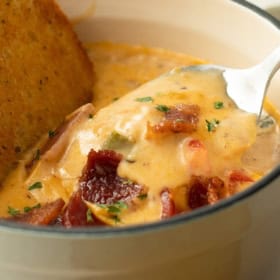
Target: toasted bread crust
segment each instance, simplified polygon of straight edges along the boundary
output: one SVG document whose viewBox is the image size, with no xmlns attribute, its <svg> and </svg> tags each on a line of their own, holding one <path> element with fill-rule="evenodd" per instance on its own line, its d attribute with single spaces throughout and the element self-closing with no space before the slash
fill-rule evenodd
<svg viewBox="0 0 280 280">
<path fill-rule="evenodd" d="M 23 153 L 36 143 L 42 134 L 54 128 L 63 120 L 66 115 L 79 106 L 91 100 L 93 81 L 92 64 L 67 19 L 53 0 L 2 0 L 0 4 L 0 127 L 0 181 L 4 178 L 9 169 L 20 159 Z"/>
</svg>

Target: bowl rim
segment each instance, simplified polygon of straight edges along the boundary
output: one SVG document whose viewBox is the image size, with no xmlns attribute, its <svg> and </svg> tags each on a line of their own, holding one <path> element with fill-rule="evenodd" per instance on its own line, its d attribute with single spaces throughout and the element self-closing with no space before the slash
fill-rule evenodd
<svg viewBox="0 0 280 280">
<path fill-rule="evenodd" d="M 278 29 L 280 29 L 280 20 L 279 20 L 270 14 L 266 11 L 264 10 L 252 3 L 247 1 L 248 0 L 231 0 L 229 1 L 234 2 L 254 12 L 260 16 L 267 20 Z"/>
<path fill-rule="evenodd" d="M 202 218 L 227 208 L 234 204 L 235 205 L 243 201 L 248 197 L 260 191 L 279 177 L 280 173 L 280 165 L 278 165 L 268 174 L 249 188 L 226 199 L 224 199 L 213 205 L 209 205 L 192 211 L 189 213 L 176 215 L 168 219 L 158 221 L 151 223 L 128 226 L 120 227 L 85 227 L 65 229 L 67 228 L 53 227 L 32 226 L 25 224 L 21 224 L 9 221 L 1 220 L 0 218 L 0 231 L 7 231 L 18 232 L 29 235 L 29 234 L 42 236 L 44 235 L 58 237 L 63 235 L 63 238 L 78 238 L 91 237 L 106 238 L 114 236 L 136 234 L 163 229 L 190 222 L 195 221 L 199 218 Z M 269 22 L 280 31 L 280 21 L 275 18 L 264 10 L 245 0 L 231 0 L 231 1 L 252 11 Z"/>
</svg>

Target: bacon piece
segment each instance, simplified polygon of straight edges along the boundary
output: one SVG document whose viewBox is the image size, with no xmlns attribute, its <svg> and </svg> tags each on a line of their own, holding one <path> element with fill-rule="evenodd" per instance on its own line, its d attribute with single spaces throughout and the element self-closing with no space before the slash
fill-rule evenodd
<svg viewBox="0 0 280 280">
<path fill-rule="evenodd" d="M 93 220 L 98 222 L 88 223 L 86 220 L 86 214 L 88 209 L 84 201 L 101 204 L 113 204 L 119 201 L 130 201 L 135 197 L 142 193 L 143 187 L 128 180 L 123 179 L 117 175 L 117 168 L 123 156 L 113 151 L 107 150 L 97 151 L 91 150 L 88 156 L 87 164 L 86 165 L 81 176 L 79 189 L 72 197 L 62 217 L 62 224 L 67 227 L 77 226 L 96 225 L 102 224 L 96 216 Z"/>
<path fill-rule="evenodd" d="M 80 181 L 80 187 L 82 191 L 82 198 L 90 202 L 102 204 L 112 204 L 117 202 L 121 200 L 124 201 L 128 201 L 135 197 L 141 193 L 143 187 L 128 180 L 123 179 L 117 175 L 117 168 L 123 156 L 111 150 L 103 150 L 98 152 L 91 150 L 88 156 L 88 160 Z"/>
<path fill-rule="evenodd" d="M 162 190 L 161 195 L 160 193 L 162 208 L 161 219 L 165 219 L 170 217 L 176 214 L 175 204 L 172 195 L 169 189 L 165 188 L 167 189 Z"/>
<path fill-rule="evenodd" d="M 61 224 L 66 227 L 69 228 L 76 226 L 93 226 L 102 225 L 102 223 L 91 214 L 92 216 L 92 220 L 88 220 L 87 218 L 87 214 L 88 208 L 84 201 L 83 201 L 81 193 L 81 190 L 79 190 L 73 194 L 61 218 Z"/>
<path fill-rule="evenodd" d="M 176 106 L 172 106 L 165 114 L 164 119 L 157 124 L 152 127 L 148 122 L 148 135 L 159 133 L 173 132 L 174 133 L 191 133 L 196 131 L 199 120 L 200 107 L 197 105 L 177 104 Z"/>
<path fill-rule="evenodd" d="M 204 145 L 203 144 L 200 140 L 196 139 L 191 139 L 193 140 L 190 140 L 189 144 L 188 142 L 189 147 L 196 149 L 205 149 Z"/>
<path fill-rule="evenodd" d="M 81 196 L 81 192 L 79 189 L 78 191 L 74 193 L 71 197 L 69 202 L 62 216 L 61 222 L 65 227 L 80 226 L 86 226 L 88 223 L 86 218 L 87 210 L 88 209 L 86 205 L 83 201 Z"/>
<path fill-rule="evenodd" d="M 191 209 L 195 209 L 209 204 L 213 204 L 217 202 L 219 200 L 225 197 L 226 191 L 224 182 L 219 178 L 217 177 L 209 177 L 211 178 L 200 176 L 192 176 L 191 180 L 190 181 L 190 187 L 188 195 L 188 204 Z"/>
<path fill-rule="evenodd" d="M 243 183 L 249 183 L 255 181 L 243 170 L 233 170 L 229 173 L 228 178 L 228 185 L 229 193 L 232 195 L 236 193 L 239 185 Z"/>
<path fill-rule="evenodd" d="M 245 171 L 241 170 L 234 170 L 229 174 L 229 178 L 230 182 L 235 183 L 236 181 L 236 183 L 253 182 L 253 179 L 246 174 Z"/>
<path fill-rule="evenodd" d="M 53 202 L 49 203 L 48 203 L 44 205 L 40 208 L 33 209 L 29 212 L 25 214 L 21 215 L 11 218 L 8 219 L 16 222 L 25 223 L 32 225 L 48 225 L 52 223 L 59 215 L 60 214 L 65 203 L 62 199 L 58 199 Z"/>
<path fill-rule="evenodd" d="M 202 175 L 207 176 L 211 174 L 211 163 L 209 157 L 208 152 L 204 144 L 200 140 L 196 139 L 192 139 L 189 141 L 188 139 L 186 142 L 184 154 L 186 161 L 188 164 L 188 168 L 191 174 L 195 175 L 199 175 L 204 174 Z"/>
</svg>

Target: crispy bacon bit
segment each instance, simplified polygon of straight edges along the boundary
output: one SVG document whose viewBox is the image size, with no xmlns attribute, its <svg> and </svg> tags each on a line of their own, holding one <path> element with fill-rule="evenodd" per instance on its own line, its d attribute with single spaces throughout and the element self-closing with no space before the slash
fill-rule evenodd
<svg viewBox="0 0 280 280">
<path fill-rule="evenodd" d="M 226 190 L 224 182 L 219 178 L 217 177 L 211 177 L 213 178 L 209 178 L 208 187 L 208 201 L 210 205 L 214 204 L 219 200 L 225 197 L 226 195 Z"/>
<path fill-rule="evenodd" d="M 107 204 L 112 204 L 117 202 L 121 200 L 124 201 L 130 200 L 140 194 L 143 187 L 128 180 L 122 178 L 117 175 L 117 168 L 123 156 L 111 150 L 105 150 L 97 152 L 92 149 L 88 156 L 88 161 L 80 181 L 80 186 L 82 191 L 82 195 L 83 199 L 94 203 Z"/>
<path fill-rule="evenodd" d="M 243 183 L 249 183 L 255 181 L 243 170 L 234 170 L 230 172 L 228 176 L 228 184 L 229 194 L 233 195 L 234 194 L 238 191 L 238 186 Z"/>
<path fill-rule="evenodd" d="M 175 208 L 175 204 L 171 193 L 169 189 L 168 190 L 167 188 L 162 191 L 160 197 L 161 195 L 161 199 L 162 209 L 161 218 L 164 219 L 168 218 L 174 215 L 175 215 L 176 211 Z"/>
<path fill-rule="evenodd" d="M 88 209 L 86 205 L 83 201 L 81 195 L 81 191 L 79 190 L 73 194 L 63 214 L 61 223 L 66 227 L 79 226 L 86 226 L 87 224 L 86 215 L 87 209 Z"/>
<path fill-rule="evenodd" d="M 189 147 L 194 148 L 204 148 L 204 147 L 203 143 L 199 140 L 195 139 L 191 139 L 193 140 L 190 140 L 189 144 L 188 142 Z"/>
<path fill-rule="evenodd" d="M 211 174 L 211 170 L 212 166 L 210 161 L 208 152 L 204 144 L 204 143 L 197 139 L 186 140 L 185 150 L 184 153 L 188 163 L 188 168 L 192 175 L 199 175 L 204 174 L 202 175 L 207 176 Z"/>
<path fill-rule="evenodd" d="M 211 177 L 209 178 L 201 176 L 192 176 L 190 183 L 190 187 L 188 195 L 188 202 L 189 206 L 191 209 L 195 209 L 209 204 L 213 204 L 217 202 L 219 200 L 225 197 L 226 192 L 224 183 L 220 178 L 216 177 Z"/>
<path fill-rule="evenodd" d="M 58 199 L 53 202 L 49 203 L 48 203 L 44 205 L 40 208 L 33 209 L 29 212 L 25 214 L 21 215 L 11 218 L 8 219 L 16 222 L 25 223 L 32 225 L 48 225 L 52 223 L 59 215 L 60 214 L 65 203 L 62 199 Z"/>
<path fill-rule="evenodd" d="M 88 208 L 84 201 L 83 201 L 81 193 L 81 190 L 79 190 L 73 194 L 62 216 L 61 220 L 61 224 L 66 227 L 69 228 L 75 226 L 86 226 L 101 225 L 102 223 L 94 217 L 93 218 L 90 222 L 87 218 L 87 214 Z"/>
<path fill-rule="evenodd" d="M 94 225 L 97 223 L 90 223 L 86 221 L 87 206 L 85 205 L 84 201 L 101 204 L 113 204 L 122 201 L 128 202 L 142 193 L 143 187 L 128 180 L 123 179 L 117 175 L 117 168 L 123 156 L 113 151 L 107 150 L 97 151 L 91 150 L 88 156 L 88 160 L 81 177 L 79 190 L 73 195 L 62 218 L 63 223 L 66 227 L 77 226 Z M 93 220 L 97 220 L 95 216 Z"/>
<path fill-rule="evenodd" d="M 164 133 L 168 132 L 179 133 L 191 133 L 197 130 L 197 126 L 199 119 L 200 107 L 197 105 L 178 104 L 170 108 L 165 114 L 165 118 L 159 123 L 152 127 L 148 122 L 148 133 Z"/>
<path fill-rule="evenodd" d="M 236 183 L 253 182 L 253 179 L 246 174 L 245 171 L 241 170 L 234 170 L 229 174 L 229 178 L 230 182 L 235 183 L 236 181 Z"/>
</svg>

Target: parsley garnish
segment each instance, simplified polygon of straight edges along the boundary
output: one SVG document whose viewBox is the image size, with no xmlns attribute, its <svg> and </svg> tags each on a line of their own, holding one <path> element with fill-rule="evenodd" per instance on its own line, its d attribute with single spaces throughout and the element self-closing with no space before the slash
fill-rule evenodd
<svg viewBox="0 0 280 280">
<path fill-rule="evenodd" d="M 112 217 L 111 215 L 111 219 L 112 219 L 116 222 L 114 223 L 119 223 L 121 221 L 118 215 L 113 215 Z"/>
<path fill-rule="evenodd" d="M 96 204 L 101 208 L 106 209 L 107 211 L 110 215 L 109 217 L 115 221 L 115 223 L 116 223 L 120 222 L 120 218 L 119 218 L 118 214 L 120 214 L 122 210 L 127 209 L 128 207 L 126 203 L 122 201 L 119 201 L 113 204 Z"/>
<path fill-rule="evenodd" d="M 119 201 L 111 205 L 108 205 L 107 208 L 108 213 L 120 213 L 123 209 L 127 209 L 127 204 L 123 203 L 125 202 Z"/>
<path fill-rule="evenodd" d="M 51 130 L 48 132 L 49 138 L 53 138 L 56 134 L 56 131 Z"/>
<path fill-rule="evenodd" d="M 115 97 L 111 100 L 114 102 L 120 99 L 118 98 L 120 97 Z"/>
<path fill-rule="evenodd" d="M 274 124 L 274 121 L 272 117 L 270 116 L 265 116 L 265 117 L 259 120 L 258 122 L 258 126 L 261 128 L 265 128 L 270 126 Z"/>
<path fill-rule="evenodd" d="M 158 105 L 155 107 L 158 111 L 163 112 L 168 112 L 170 109 L 168 106 L 159 104 L 160 105 Z"/>
<path fill-rule="evenodd" d="M 145 200 L 148 196 L 148 194 L 146 193 L 142 194 L 141 194 L 136 197 L 141 200 Z"/>
<path fill-rule="evenodd" d="M 112 150 L 120 149 L 130 144 L 132 144 L 131 143 L 127 137 L 122 135 L 115 131 L 113 131 L 109 136 L 108 138 L 103 145 L 103 149 L 107 149 Z"/>
<path fill-rule="evenodd" d="M 86 214 L 86 218 L 87 222 L 93 222 L 94 220 L 92 215 L 92 211 L 88 208 Z"/>
<path fill-rule="evenodd" d="M 108 213 L 120 213 L 123 209 L 127 209 L 127 204 L 122 201 L 119 201 L 113 204 L 98 204 L 98 206 L 102 208 L 107 210 Z"/>
<path fill-rule="evenodd" d="M 220 109 L 224 107 L 224 106 L 223 102 L 219 101 L 215 101 L 217 102 L 214 102 L 214 108 L 216 109 Z"/>
<path fill-rule="evenodd" d="M 89 119 L 93 119 L 93 114 L 89 114 L 88 117 Z"/>
<path fill-rule="evenodd" d="M 136 97 L 135 101 L 140 102 L 153 102 L 154 101 L 152 97 L 148 96 L 145 97 L 137 98 Z"/>
<path fill-rule="evenodd" d="M 24 212 L 27 213 L 34 209 L 37 209 L 41 207 L 41 204 L 39 203 L 31 207 L 27 206 L 24 207 Z"/>
<path fill-rule="evenodd" d="M 40 182 L 35 182 L 35 183 L 29 186 L 28 189 L 28 190 L 32 191 L 30 190 L 38 189 L 42 188 L 42 183 Z"/>
<path fill-rule="evenodd" d="M 211 120 L 213 121 L 205 120 L 206 122 L 206 124 L 208 132 L 212 132 L 215 131 L 217 126 L 219 125 L 220 121 L 215 119 Z"/>
<path fill-rule="evenodd" d="M 133 184 L 133 181 L 129 179 L 125 178 L 121 178 L 122 183 L 128 185 Z"/>
<path fill-rule="evenodd" d="M 108 206 L 107 207 L 107 211 L 110 213 L 120 213 L 121 211 L 122 210 L 118 207 L 114 205 L 110 205 Z"/>
<path fill-rule="evenodd" d="M 16 216 L 20 214 L 20 211 L 19 210 L 12 207 L 8 206 L 8 212 L 7 210 L 8 214 L 10 214 L 12 216 Z"/>
<path fill-rule="evenodd" d="M 97 204 L 97 206 L 103 209 L 106 209 L 107 207 L 107 205 L 105 204 Z"/>
</svg>

